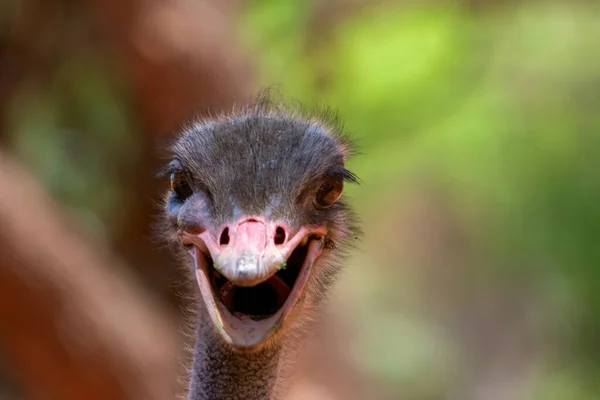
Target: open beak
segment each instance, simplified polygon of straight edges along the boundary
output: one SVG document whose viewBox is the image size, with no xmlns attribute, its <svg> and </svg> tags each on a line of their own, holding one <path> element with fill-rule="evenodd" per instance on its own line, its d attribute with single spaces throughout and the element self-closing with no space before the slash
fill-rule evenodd
<svg viewBox="0 0 600 400">
<path fill-rule="evenodd" d="M 301 295 L 314 263 L 322 252 L 325 229 L 320 227 L 301 227 L 294 235 L 286 224 L 270 221 L 261 217 L 245 217 L 230 225 L 221 228 L 217 235 L 208 229 L 200 233 L 180 232 L 181 242 L 187 246 L 194 260 L 196 275 L 203 299 L 212 321 L 224 340 L 239 350 L 251 350 L 266 342 L 280 328 Z"/>
</svg>

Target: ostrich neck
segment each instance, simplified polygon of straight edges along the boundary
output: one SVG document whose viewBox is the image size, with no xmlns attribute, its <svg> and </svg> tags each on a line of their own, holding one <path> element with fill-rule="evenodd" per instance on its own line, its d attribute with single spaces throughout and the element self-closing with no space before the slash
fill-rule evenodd
<svg viewBox="0 0 600 400">
<path fill-rule="evenodd" d="M 226 399 L 234 400 L 239 399 L 253 400 L 258 399 L 273 399 L 278 386 L 278 377 L 280 373 L 281 346 L 265 349 L 252 353 L 241 353 L 233 351 L 218 335 L 206 318 L 201 318 L 199 324 L 190 384 L 189 400 Z"/>
</svg>

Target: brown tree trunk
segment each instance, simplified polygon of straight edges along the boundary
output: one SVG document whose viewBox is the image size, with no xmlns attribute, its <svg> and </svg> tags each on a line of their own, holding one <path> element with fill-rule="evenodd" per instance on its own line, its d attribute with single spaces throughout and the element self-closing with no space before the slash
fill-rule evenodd
<svg viewBox="0 0 600 400">
<path fill-rule="evenodd" d="M 45 399 L 164 399 L 173 397 L 177 372 L 177 338 L 173 323 L 121 267 L 121 262 L 98 246 L 92 246 L 65 218 L 57 207 L 24 171 L 4 154 L 0 152 L 0 351 L 7 359 L 11 372 L 27 391 L 27 397 Z"/>
</svg>

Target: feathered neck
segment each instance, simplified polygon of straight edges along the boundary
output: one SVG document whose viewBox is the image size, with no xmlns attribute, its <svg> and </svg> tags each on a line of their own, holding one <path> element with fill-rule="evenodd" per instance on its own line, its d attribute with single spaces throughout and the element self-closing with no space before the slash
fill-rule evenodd
<svg viewBox="0 0 600 400">
<path fill-rule="evenodd" d="M 241 353 L 233 350 L 218 336 L 209 320 L 200 316 L 195 347 L 188 400 L 226 399 L 235 400 L 239 399 L 252 400 L 261 400 L 274 399 L 280 384 L 281 370 L 283 366 L 281 362 L 283 352 L 281 344 L 251 353 Z"/>
</svg>

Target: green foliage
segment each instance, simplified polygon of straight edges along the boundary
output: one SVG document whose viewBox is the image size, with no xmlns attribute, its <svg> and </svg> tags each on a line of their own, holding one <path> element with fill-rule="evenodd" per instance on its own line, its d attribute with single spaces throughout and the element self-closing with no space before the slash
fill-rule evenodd
<svg viewBox="0 0 600 400">
<path fill-rule="evenodd" d="M 132 130 L 127 115 L 122 93 L 115 87 L 105 65 L 93 57 L 82 55 L 61 66 L 49 87 L 30 82 L 20 88 L 11 105 L 8 124 L 9 140 L 14 151 L 41 179 L 59 200 L 72 207 L 92 230 L 101 233 L 112 223 L 119 221 L 118 193 L 120 189 L 118 176 L 128 164 L 136 160 L 136 148 L 133 144 Z"/>
<path fill-rule="evenodd" d="M 600 388 L 592 383 L 600 368 L 595 352 L 600 334 L 600 246 L 597 242 L 600 237 L 600 118 L 600 12 L 594 3 L 535 2 L 478 12 L 434 3 L 415 6 L 384 3 L 345 16 L 332 27 L 319 26 L 306 15 L 319 9 L 310 2 L 254 2 L 245 21 L 244 36 L 260 56 L 265 85 L 280 85 L 283 92 L 305 101 L 328 103 L 336 107 L 365 152 L 351 166 L 366 184 L 350 192 L 365 215 L 382 196 L 396 196 L 419 177 L 426 176 L 429 184 L 443 189 L 447 202 L 468 229 L 468 240 L 482 261 L 472 272 L 488 279 L 472 281 L 491 289 L 499 276 L 513 281 L 532 280 L 540 307 L 540 317 L 555 327 L 560 345 L 547 351 L 547 367 L 536 380 L 541 398 L 586 399 L 600 397 Z M 394 356 L 370 347 L 373 343 L 390 343 L 381 336 L 385 330 L 412 342 L 410 328 L 398 321 L 397 327 L 376 312 L 379 307 L 366 307 L 361 317 L 370 322 L 363 330 L 363 359 L 376 377 L 404 381 L 407 365 L 400 353 Z M 426 379 L 427 369 L 418 365 L 429 357 L 415 350 L 409 364 Z M 555 381 L 556 368 L 569 368 L 570 373 Z M 430 371 L 440 360 L 429 360 L 426 364 Z M 421 350 L 432 347 L 415 340 Z M 372 294 L 381 297 L 381 289 Z"/>
</svg>

